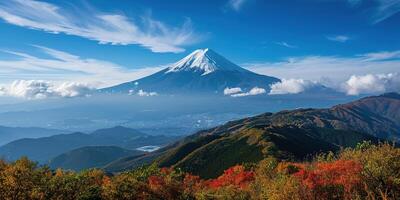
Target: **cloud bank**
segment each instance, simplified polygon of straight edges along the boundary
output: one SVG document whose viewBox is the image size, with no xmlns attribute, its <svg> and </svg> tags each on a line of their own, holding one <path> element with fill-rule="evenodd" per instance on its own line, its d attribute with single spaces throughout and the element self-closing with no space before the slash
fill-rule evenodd
<svg viewBox="0 0 400 200">
<path fill-rule="evenodd" d="M 124 15 L 112 13 L 106 14 L 89 10 L 67 10 L 50 3 L 40 1 L 28 0 L 11 0 L 0 2 L 0 18 L 10 24 L 55 34 L 64 33 L 64 34 L 77 36 L 91 40 L 97 41 L 101 44 L 126 45 L 133 44 L 139 45 L 149 49 L 154 52 L 184 52 L 183 46 L 197 42 L 201 38 L 194 33 L 190 19 L 188 19 L 179 27 L 171 27 L 160 21 L 155 20 L 150 15 L 141 16 L 141 20 L 133 20 Z"/>
<path fill-rule="evenodd" d="M 245 63 L 241 65 L 246 68 L 257 73 L 277 77 L 283 79 L 299 79 L 315 81 L 319 82 L 326 86 L 333 88 L 337 88 L 346 81 L 353 75 L 360 76 L 367 74 L 379 74 L 400 73 L 400 51 L 383 51 L 381 52 L 371 52 L 349 57 L 333 56 L 317 56 L 291 57 L 287 58 L 282 61 L 275 62 L 255 63 Z"/>
<path fill-rule="evenodd" d="M 269 95 L 273 95 L 290 94 L 297 94 L 303 92 L 316 86 L 320 84 L 313 81 L 306 80 L 300 79 L 282 79 L 282 81 L 280 82 L 275 83 L 270 86 L 271 88 Z"/>
<path fill-rule="evenodd" d="M 380 74 L 376 75 L 372 74 L 368 74 L 363 76 L 358 76 L 354 75 L 349 78 L 345 83 L 343 88 L 345 92 L 349 95 L 369 94 L 373 93 L 396 92 L 400 92 L 400 75 L 396 73 L 390 73 L 388 74 Z"/>
<path fill-rule="evenodd" d="M 87 96 L 91 94 L 94 90 L 94 88 L 86 84 L 71 82 L 66 82 L 58 85 L 47 81 L 37 80 L 17 80 L 7 87 L 0 87 L 0 95 L 5 96 L 9 96 L 21 98 L 32 99 L 42 99 L 52 97 L 72 97 Z"/>
<path fill-rule="evenodd" d="M 350 95 L 373 94 L 378 94 L 388 92 L 400 92 L 400 75 L 397 73 L 390 73 L 386 74 L 373 74 L 357 75 L 353 75 L 343 82 L 336 87 L 331 89 Z M 309 91 L 314 88 L 319 87 L 323 87 L 323 85 L 319 82 L 301 79 L 282 79 L 282 81 L 271 85 L 271 89 L 268 95 L 277 95 L 292 94 L 296 94 Z"/>
</svg>

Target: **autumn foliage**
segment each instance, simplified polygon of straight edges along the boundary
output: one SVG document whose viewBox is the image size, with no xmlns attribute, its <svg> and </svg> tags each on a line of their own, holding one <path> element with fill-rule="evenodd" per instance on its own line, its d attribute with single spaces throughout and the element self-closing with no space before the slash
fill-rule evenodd
<svg viewBox="0 0 400 200">
<path fill-rule="evenodd" d="M 305 186 L 313 193 L 312 196 L 317 196 L 321 198 L 328 199 L 333 195 L 331 194 L 336 194 L 339 199 L 351 199 L 354 192 L 361 187 L 361 179 L 362 165 L 356 161 L 350 160 L 337 160 L 337 161 L 325 163 L 316 163 L 308 168 L 304 168 L 293 174 L 297 178 L 299 179 L 301 184 Z"/>
<path fill-rule="evenodd" d="M 400 198 L 400 150 L 392 145 L 387 144 L 375 145 L 364 143 L 353 149 L 346 149 L 337 154 L 322 154 L 317 156 L 314 161 L 306 162 L 281 162 L 274 158 L 269 157 L 257 163 L 242 165 L 237 165 L 225 170 L 223 174 L 213 179 L 205 180 L 195 175 L 172 168 L 165 168 L 159 169 L 155 164 L 115 175 L 107 175 L 100 170 L 88 170 L 77 173 L 69 171 L 58 170 L 54 171 L 23 158 L 11 163 L 0 161 L 0 199 L 10 200 L 35 199 L 39 200 L 43 199 L 103 199 L 107 200 L 122 199 L 161 199 L 165 200 L 180 199 L 268 199 L 274 200 L 297 199 L 308 199 L 313 200 L 328 199 L 360 199 L 383 200 Z"/>
<path fill-rule="evenodd" d="M 237 188 L 241 188 L 242 189 L 248 187 L 250 182 L 251 183 L 254 179 L 254 172 L 250 171 L 246 171 L 243 166 L 239 165 L 238 165 L 225 170 L 224 172 L 221 176 L 215 179 L 210 180 L 207 182 L 207 186 L 211 188 L 217 189 L 221 187 L 228 186 L 233 186 Z"/>
</svg>

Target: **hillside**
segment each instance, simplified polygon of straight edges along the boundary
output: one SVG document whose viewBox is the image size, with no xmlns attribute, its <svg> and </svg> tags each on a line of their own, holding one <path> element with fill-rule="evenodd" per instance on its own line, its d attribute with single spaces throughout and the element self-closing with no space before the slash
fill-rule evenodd
<svg viewBox="0 0 400 200">
<path fill-rule="evenodd" d="M 62 154 L 50 160 L 49 165 L 52 169 L 62 168 L 62 169 L 79 171 L 83 169 L 96 168 L 100 168 L 112 161 L 123 157 L 137 155 L 142 155 L 145 153 L 141 151 L 129 150 L 114 146 L 87 146 L 89 147 L 84 147 L 72 150 Z"/>
<path fill-rule="evenodd" d="M 304 160 L 319 152 L 336 151 L 344 147 L 353 147 L 359 142 L 366 140 L 377 142 L 381 139 L 398 139 L 400 134 L 398 115 L 398 110 L 400 103 L 399 94 L 386 94 L 384 95 L 364 98 L 347 104 L 338 105 L 328 109 L 300 109 L 275 113 L 267 113 L 257 116 L 230 122 L 212 129 L 201 131 L 157 152 L 160 156 L 156 159 L 160 166 L 164 167 L 173 166 L 206 178 L 214 177 L 235 164 L 250 162 L 256 162 L 266 157 L 271 156 L 284 160 Z M 119 167 L 126 170 L 130 166 L 136 166 L 151 156 L 145 156 L 129 160 L 124 167 Z M 123 166 L 122 162 L 113 164 Z"/>
</svg>

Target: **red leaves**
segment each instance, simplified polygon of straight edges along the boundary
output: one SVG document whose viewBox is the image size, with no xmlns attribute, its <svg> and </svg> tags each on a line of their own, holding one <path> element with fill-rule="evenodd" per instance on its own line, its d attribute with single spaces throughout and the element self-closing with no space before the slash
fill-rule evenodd
<svg viewBox="0 0 400 200">
<path fill-rule="evenodd" d="M 201 180 L 199 176 L 195 176 L 190 174 L 186 174 L 184 178 L 183 183 L 184 187 L 192 187 L 197 185 L 201 183 L 202 180 Z"/>
<path fill-rule="evenodd" d="M 160 188 L 164 186 L 165 184 L 164 178 L 159 176 L 150 176 L 148 179 L 148 181 L 150 188 Z"/>
<path fill-rule="evenodd" d="M 359 189 L 361 185 L 361 177 L 362 165 L 356 161 L 348 160 L 338 160 L 333 162 L 315 162 L 311 164 L 295 163 L 284 162 L 278 165 L 275 172 L 277 174 L 296 177 L 304 187 L 309 195 L 313 196 L 317 199 L 324 199 L 334 197 L 350 199 L 353 191 Z M 160 175 L 149 177 L 148 182 L 149 187 L 158 194 L 162 194 L 166 191 L 174 192 L 182 190 L 189 194 L 195 193 L 201 191 L 211 189 L 210 191 L 224 191 L 225 187 L 240 191 L 247 191 L 250 189 L 249 185 L 255 181 L 255 172 L 246 170 L 242 165 L 238 165 L 225 170 L 222 175 L 215 179 L 204 181 L 200 177 L 189 174 L 183 174 L 181 182 L 176 184 L 172 184 L 173 169 L 169 168 L 164 168 L 160 170 Z"/>
<path fill-rule="evenodd" d="M 237 165 L 235 166 L 230 168 L 224 171 L 224 174 L 217 178 L 218 179 L 213 179 L 208 182 L 208 186 L 212 188 L 217 188 L 230 185 L 241 188 L 243 188 L 247 187 L 250 182 L 254 180 L 254 172 L 250 171 L 246 171 L 243 166 Z"/>
<path fill-rule="evenodd" d="M 360 163 L 350 160 L 339 160 L 329 163 L 317 163 L 309 169 L 303 168 L 293 175 L 300 179 L 301 183 L 308 187 L 308 188 L 317 192 L 323 190 L 326 188 L 342 188 L 344 195 L 351 194 L 351 192 L 361 184 L 361 176 L 362 166 Z"/>
</svg>

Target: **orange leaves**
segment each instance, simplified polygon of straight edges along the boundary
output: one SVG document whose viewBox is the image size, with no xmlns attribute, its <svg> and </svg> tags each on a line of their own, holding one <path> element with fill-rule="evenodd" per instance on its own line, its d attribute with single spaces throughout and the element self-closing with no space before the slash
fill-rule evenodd
<svg viewBox="0 0 400 200">
<path fill-rule="evenodd" d="M 150 176 L 148 179 L 148 183 L 150 187 L 150 188 L 155 189 L 163 187 L 165 184 L 164 178 L 159 176 Z"/>
<path fill-rule="evenodd" d="M 217 188 L 230 185 L 241 188 L 243 188 L 247 187 L 250 182 L 254 180 L 254 172 L 250 171 L 246 171 L 243 166 L 239 165 L 230 168 L 224 171 L 224 174 L 219 177 L 216 179 L 209 180 L 208 185 L 212 188 Z"/>
<path fill-rule="evenodd" d="M 317 195 L 323 196 L 329 194 L 323 194 L 334 190 L 337 192 L 342 193 L 341 196 L 345 197 L 351 195 L 352 191 L 358 188 L 361 184 L 361 177 L 362 165 L 356 161 L 348 160 L 337 160 L 337 161 L 326 163 L 316 163 L 308 168 L 304 168 L 299 170 L 294 176 L 300 179 L 301 183 L 308 187 L 313 192 Z"/>
<path fill-rule="evenodd" d="M 360 179 L 360 175 L 362 168 L 360 164 L 354 161 L 348 160 L 340 160 L 330 163 L 319 163 L 315 164 L 315 169 L 301 169 L 296 173 L 294 175 L 302 180 L 304 184 L 311 188 L 324 185 L 342 185 L 348 188 L 353 186 L 359 183 Z"/>
<path fill-rule="evenodd" d="M 195 176 L 190 174 L 186 174 L 183 181 L 183 184 L 185 188 L 192 187 L 190 188 L 194 187 L 199 186 L 201 185 L 203 181 L 201 180 L 199 176 Z"/>
</svg>

